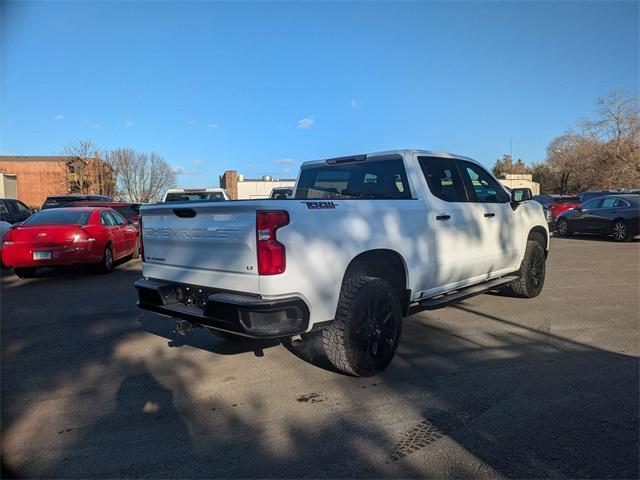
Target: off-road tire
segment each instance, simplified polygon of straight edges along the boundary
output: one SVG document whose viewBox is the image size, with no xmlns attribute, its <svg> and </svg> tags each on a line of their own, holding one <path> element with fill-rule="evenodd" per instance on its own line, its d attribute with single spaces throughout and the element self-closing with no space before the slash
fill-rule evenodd
<svg viewBox="0 0 640 480">
<path fill-rule="evenodd" d="M 102 259 L 100 263 L 96 265 L 96 269 L 98 273 L 108 274 L 113 271 L 114 265 L 113 252 L 112 248 L 109 244 L 105 249 Z"/>
<path fill-rule="evenodd" d="M 14 271 L 15 275 L 19 277 L 20 278 L 32 278 L 35 276 L 37 269 L 35 268 L 15 268 Z"/>
<path fill-rule="evenodd" d="M 530 238 L 527 242 L 525 254 L 520 268 L 517 273 L 519 278 L 509 284 L 509 288 L 514 296 L 522 298 L 533 298 L 538 296 L 542 291 L 544 284 L 546 269 L 546 257 L 543 245 L 539 240 Z"/>
<path fill-rule="evenodd" d="M 371 376 L 385 369 L 393 358 L 401 336 L 402 314 L 401 303 L 396 291 L 388 282 L 380 278 L 365 276 L 356 276 L 346 280 L 342 286 L 335 319 L 331 326 L 322 331 L 323 348 L 327 357 L 334 367 L 345 373 L 361 377 Z M 365 353 L 363 342 L 367 343 Z"/>
</svg>

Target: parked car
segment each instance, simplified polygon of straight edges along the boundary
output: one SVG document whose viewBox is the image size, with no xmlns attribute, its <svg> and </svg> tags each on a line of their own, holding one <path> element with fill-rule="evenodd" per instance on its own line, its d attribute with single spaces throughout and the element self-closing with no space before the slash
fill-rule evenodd
<svg viewBox="0 0 640 480">
<path fill-rule="evenodd" d="M 291 198 L 291 197 L 293 193 L 293 189 L 289 187 L 277 187 L 273 188 L 269 197 L 271 199 L 284 199 Z"/>
<path fill-rule="evenodd" d="M 33 212 L 26 204 L 16 199 L 8 199 L 0 199 L 0 221 L 7 222 L 11 224 L 22 222 L 29 218 Z"/>
<path fill-rule="evenodd" d="M 76 264 L 94 264 L 98 270 L 107 273 L 111 271 L 116 261 L 136 256 L 137 251 L 135 247 L 138 236 L 138 230 L 128 223 L 121 215 L 109 208 L 93 207 L 80 207 L 76 208 L 60 208 L 44 210 L 33 215 L 20 226 L 15 226 L 4 235 L 4 245 L 2 251 L 2 260 L 5 265 L 13 268 L 16 275 L 22 278 L 33 277 L 39 267 L 66 266 Z"/>
<path fill-rule="evenodd" d="M 575 233 L 585 233 L 612 236 L 615 241 L 631 241 L 636 235 L 640 234 L 640 194 L 623 195 L 615 194 L 591 199 L 575 209 L 563 213 L 559 216 L 556 226 L 558 233 L 565 236 Z"/>
<path fill-rule="evenodd" d="M 514 189 L 511 196 L 483 166 L 467 157 L 416 150 L 401 150 L 304 163 L 294 193 L 295 200 L 255 200 L 250 202 L 196 203 L 180 206 L 160 204 L 142 206 L 143 279 L 136 281 L 140 308 L 177 318 L 180 331 L 194 324 L 253 338 L 291 337 L 295 343 L 301 341 L 300 334 L 321 330 L 324 351 L 336 369 L 358 376 L 370 376 L 388 366 L 400 341 L 402 317 L 421 309 L 432 309 L 498 287 L 508 288 L 515 296 L 530 298 L 539 295 L 543 288 L 549 234 L 541 205 L 532 201 L 530 189 Z"/>
<path fill-rule="evenodd" d="M 112 198 L 108 196 L 100 195 L 89 195 L 74 194 L 70 195 L 51 196 L 47 197 L 42 207 L 42 210 L 53 208 L 57 208 L 66 206 L 70 203 L 81 201 L 111 202 Z"/>
<path fill-rule="evenodd" d="M 212 188 L 208 189 L 202 188 L 195 188 L 193 189 L 169 189 L 165 194 L 162 202 L 180 202 L 204 200 L 215 201 L 225 201 L 230 199 L 230 198 L 225 189 L 219 188 Z"/>
<path fill-rule="evenodd" d="M 544 213 L 550 228 L 553 229 L 558 216 L 563 212 L 580 206 L 580 200 L 578 196 L 557 195 L 551 194 L 553 195 L 538 195 L 533 197 L 534 200 L 543 205 Z"/>
<path fill-rule="evenodd" d="M 640 194 L 640 190 L 636 189 L 629 189 L 627 190 L 608 190 L 590 191 L 584 192 L 579 194 L 580 203 L 583 204 L 591 199 L 601 197 L 607 195 L 621 195 L 636 194 Z"/>
<path fill-rule="evenodd" d="M 4 267 L 2 260 L 1 254 L 4 241 L 3 242 L 4 234 L 11 229 L 11 224 L 9 223 L 4 221 L 0 221 L 0 267 Z"/>
</svg>

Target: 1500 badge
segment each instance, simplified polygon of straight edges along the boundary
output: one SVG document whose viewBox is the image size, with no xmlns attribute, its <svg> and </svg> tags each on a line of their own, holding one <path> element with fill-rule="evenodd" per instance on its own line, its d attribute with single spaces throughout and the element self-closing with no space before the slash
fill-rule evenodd
<svg viewBox="0 0 640 480">
<path fill-rule="evenodd" d="M 301 202 L 305 204 L 306 204 L 308 209 L 335 209 L 337 206 L 334 202 L 330 201 L 313 201 L 311 202 Z"/>
</svg>

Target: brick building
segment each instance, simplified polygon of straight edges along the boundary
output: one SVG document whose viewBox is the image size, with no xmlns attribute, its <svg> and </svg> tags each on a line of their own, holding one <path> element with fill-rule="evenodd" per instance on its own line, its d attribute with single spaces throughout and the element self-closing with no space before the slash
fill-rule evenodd
<svg viewBox="0 0 640 480">
<path fill-rule="evenodd" d="M 273 188 L 280 187 L 294 187 L 296 179 L 275 179 L 270 176 L 266 175 L 259 179 L 245 179 L 243 174 L 239 174 L 234 170 L 226 171 L 220 177 L 220 187 L 225 189 L 232 199 L 251 199 L 268 198 Z"/>
<path fill-rule="evenodd" d="M 54 195 L 63 195 L 72 193 L 113 194 L 114 180 L 113 170 L 104 162 L 98 159 L 84 159 L 72 156 L 0 156 L 0 172 L 7 175 L 15 176 L 17 180 L 17 198 L 32 207 L 40 208 L 47 196 Z"/>
</svg>

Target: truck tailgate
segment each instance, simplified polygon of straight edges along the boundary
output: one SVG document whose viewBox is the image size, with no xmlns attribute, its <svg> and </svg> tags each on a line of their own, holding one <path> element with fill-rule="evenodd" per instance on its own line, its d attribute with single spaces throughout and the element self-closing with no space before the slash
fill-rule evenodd
<svg viewBox="0 0 640 480">
<path fill-rule="evenodd" d="M 143 271 L 145 277 L 195 285 L 214 286 L 219 289 L 254 293 L 259 293 L 259 280 L 257 268 L 255 223 L 256 215 L 254 202 L 229 202 L 177 203 L 142 206 L 142 231 L 145 261 Z"/>
</svg>

